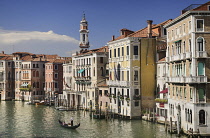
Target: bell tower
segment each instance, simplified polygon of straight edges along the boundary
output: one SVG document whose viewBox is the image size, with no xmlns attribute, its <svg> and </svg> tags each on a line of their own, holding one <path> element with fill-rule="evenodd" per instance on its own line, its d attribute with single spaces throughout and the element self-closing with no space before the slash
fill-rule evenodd
<svg viewBox="0 0 210 138">
<path fill-rule="evenodd" d="M 88 23 L 85 18 L 85 14 L 83 14 L 82 22 L 81 20 L 80 23 L 80 31 L 79 29 L 80 35 L 80 46 L 79 46 L 81 50 L 81 51 L 85 51 L 89 49 L 90 45 L 89 47 L 88 33 L 89 33 L 88 27 Z"/>
</svg>

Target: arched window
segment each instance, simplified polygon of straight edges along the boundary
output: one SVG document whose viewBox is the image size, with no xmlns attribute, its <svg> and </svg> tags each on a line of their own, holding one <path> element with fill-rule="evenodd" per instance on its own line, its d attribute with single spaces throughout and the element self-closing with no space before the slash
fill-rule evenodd
<svg viewBox="0 0 210 138">
<path fill-rule="evenodd" d="M 203 76 L 204 74 L 204 63 L 200 62 L 198 64 L 198 74 L 199 76 Z"/>
<path fill-rule="evenodd" d="M 200 101 L 204 101 L 205 99 L 205 90 L 201 88 L 198 90 L 199 100 Z"/>
<path fill-rule="evenodd" d="M 33 73 L 33 77 L 36 77 L 35 72 L 34 70 Z"/>
<path fill-rule="evenodd" d="M 36 77 L 39 77 L 39 71 L 36 71 Z"/>
<path fill-rule="evenodd" d="M 197 50 L 200 51 L 204 51 L 204 42 L 203 38 L 199 37 L 197 40 Z"/>
<path fill-rule="evenodd" d="M 199 125 L 201 125 L 205 124 L 205 111 L 204 110 L 200 110 L 199 113 Z"/>
</svg>

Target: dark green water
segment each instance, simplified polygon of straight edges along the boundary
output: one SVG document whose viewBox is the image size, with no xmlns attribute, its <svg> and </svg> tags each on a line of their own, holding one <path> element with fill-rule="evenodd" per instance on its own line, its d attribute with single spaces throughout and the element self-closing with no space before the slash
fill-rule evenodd
<svg viewBox="0 0 210 138">
<path fill-rule="evenodd" d="M 105 120 L 101 120 L 91 119 L 89 116 L 89 112 L 81 111 L 59 111 L 51 107 L 41 105 L 37 106 L 33 105 L 28 105 L 23 102 L 0 101 L 0 138 L 11 138 L 15 137 L 19 138 L 44 137 L 53 137 L 57 138 L 61 137 L 62 138 L 75 137 L 82 138 L 80 137 L 97 138 L 114 138 L 118 137 L 131 138 L 168 138 L 175 137 L 175 135 L 166 134 L 165 130 L 163 125 L 155 124 L 149 122 L 138 120 L 120 120 L 116 119 L 107 121 Z M 64 128 L 59 125 L 57 120 L 60 118 L 66 122 L 70 122 L 70 117 L 73 117 L 75 123 L 80 121 L 81 126 L 75 130 Z"/>
</svg>

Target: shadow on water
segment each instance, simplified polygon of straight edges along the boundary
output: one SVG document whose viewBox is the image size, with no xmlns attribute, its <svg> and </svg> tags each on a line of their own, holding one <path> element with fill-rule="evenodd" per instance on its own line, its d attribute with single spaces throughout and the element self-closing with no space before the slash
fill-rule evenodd
<svg viewBox="0 0 210 138">
<path fill-rule="evenodd" d="M 1 117 L 0 126 L 0 137 L 9 137 L 7 138 L 16 137 L 31 137 L 38 138 L 45 137 L 45 138 L 49 137 L 53 138 L 68 137 L 108 137 L 131 138 L 170 138 L 177 137 L 174 135 L 169 135 L 166 133 L 163 125 L 155 124 L 139 120 L 121 120 L 117 119 L 105 120 L 99 120 L 90 118 L 89 112 L 83 111 L 59 111 L 51 107 L 41 105 L 37 106 L 33 105 L 28 105 L 23 102 L 1 101 L 0 104 L 0 119 Z M 72 116 L 74 120 L 74 124 L 81 123 L 80 127 L 75 130 L 61 127 L 59 123 L 58 124 L 58 119 L 64 120 L 67 124 Z"/>
</svg>

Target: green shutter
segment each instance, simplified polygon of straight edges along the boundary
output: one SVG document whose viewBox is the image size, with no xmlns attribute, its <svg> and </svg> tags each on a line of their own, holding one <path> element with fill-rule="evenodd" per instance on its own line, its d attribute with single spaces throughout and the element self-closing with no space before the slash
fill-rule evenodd
<svg viewBox="0 0 210 138">
<path fill-rule="evenodd" d="M 200 62 L 198 64 L 198 75 L 204 75 L 204 63 Z"/>
<path fill-rule="evenodd" d="M 204 89 L 199 89 L 198 93 L 199 91 L 199 100 L 204 99 L 205 93 L 204 94 Z"/>
</svg>

